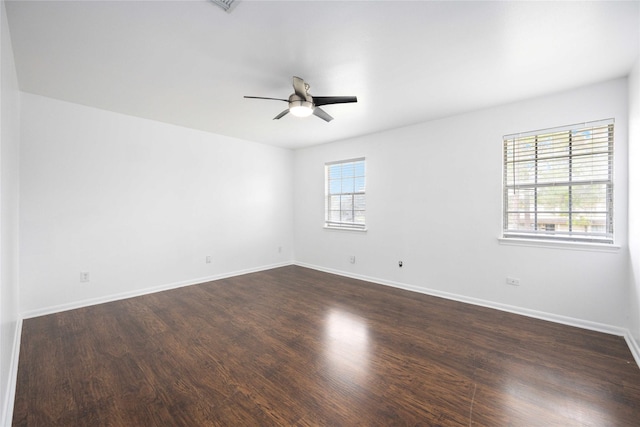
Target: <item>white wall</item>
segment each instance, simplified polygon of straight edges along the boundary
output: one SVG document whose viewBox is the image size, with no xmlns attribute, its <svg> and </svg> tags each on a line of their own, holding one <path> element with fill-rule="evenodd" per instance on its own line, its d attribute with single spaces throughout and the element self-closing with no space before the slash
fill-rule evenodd
<svg viewBox="0 0 640 427">
<path fill-rule="evenodd" d="M 295 239 L 296 261 L 304 265 L 434 293 L 451 294 L 462 299 L 516 307 L 520 311 L 564 316 L 591 327 L 625 327 L 627 323 L 625 308 L 628 294 L 627 205 L 627 79 L 620 79 L 569 92 L 429 122 L 417 125 L 296 151 L 294 177 Z M 602 119 L 615 117 L 615 237 L 620 250 L 609 252 L 506 245 L 497 242 L 501 231 L 502 135 Z M 324 162 L 367 156 L 367 233 L 331 231 L 323 229 Z M 519 278 L 522 284 L 515 288 L 504 283 L 507 275 Z M 356 264 L 349 264 L 348 255 L 356 255 Z M 398 268 L 398 260 L 404 260 L 404 268 Z"/>
<path fill-rule="evenodd" d="M 68 103 L 23 93 L 21 117 L 21 185 L 20 258 L 21 310 L 27 316 L 171 286 L 191 283 L 292 262 L 292 155 L 291 151 Z M 90 283 L 80 283 L 80 271 L 90 272 Z M 212 264 L 205 264 L 206 255 L 212 256 Z"/>
<path fill-rule="evenodd" d="M 18 256 L 19 158 L 19 93 L 4 0 L 0 6 L 0 215 L 0 406 L 0 425 L 7 425 L 11 419 L 15 377 L 14 373 L 17 368 L 17 351 L 19 338 L 18 287 Z"/>
<path fill-rule="evenodd" d="M 630 313 L 629 329 L 637 345 L 640 341 L 640 57 L 636 62 L 629 78 L 629 167 L 629 244 L 631 264 L 631 276 L 629 293 Z"/>
</svg>

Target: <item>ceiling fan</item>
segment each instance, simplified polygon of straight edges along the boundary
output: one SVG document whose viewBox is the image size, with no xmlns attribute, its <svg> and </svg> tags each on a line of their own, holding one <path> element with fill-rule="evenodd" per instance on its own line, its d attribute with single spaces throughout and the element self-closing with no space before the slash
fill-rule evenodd
<svg viewBox="0 0 640 427">
<path fill-rule="evenodd" d="M 311 86 L 301 78 L 294 76 L 293 83 L 294 93 L 290 95 L 288 99 L 275 98 L 251 96 L 244 96 L 244 98 L 257 99 L 276 100 L 288 102 L 289 108 L 277 115 L 274 120 L 279 119 L 289 113 L 298 117 L 306 117 L 312 114 L 328 122 L 334 118 L 319 107 L 325 105 L 344 103 L 352 103 L 357 102 L 357 96 L 311 96 L 308 91 Z"/>
</svg>

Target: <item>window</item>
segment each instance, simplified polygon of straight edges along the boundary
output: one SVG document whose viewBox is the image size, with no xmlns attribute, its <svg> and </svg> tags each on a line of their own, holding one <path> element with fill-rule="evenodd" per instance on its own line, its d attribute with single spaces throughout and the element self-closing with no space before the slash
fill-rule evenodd
<svg viewBox="0 0 640 427">
<path fill-rule="evenodd" d="M 613 243 L 613 137 L 614 125 L 612 119 L 565 127 L 505 136 L 503 140 L 504 179 L 503 196 L 503 237 L 606 243 Z"/>
<path fill-rule="evenodd" d="M 329 163 L 325 164 L 325 226 L 331 228 L 365 230 L 365 158 L 360 158 Z"/>
</svg>

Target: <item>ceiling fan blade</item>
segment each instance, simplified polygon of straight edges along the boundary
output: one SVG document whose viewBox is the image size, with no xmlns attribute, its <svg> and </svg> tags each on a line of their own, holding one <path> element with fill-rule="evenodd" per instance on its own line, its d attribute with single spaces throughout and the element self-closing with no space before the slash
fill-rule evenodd
<svg viewBox="0 0 640 427">
<path fill-rule="evenodd" d="M 293 83 L 294 91 L 296 95 L 303 99 L 307 99 L 307 92 L 305 83 L 303 79 L 295 76 L 293 78 Z"/>
<path fill-rule="evenodd" d="M 279 98 L 262 97 L 252 96 L 244 96 L 244 98 L 255 99 L 273 100 L 276 100 L 288 102 L 288 100 Z"/>
<path fill-rule="evenodd" d="M 348 103 L 352 103 L 357 102 L 357 96 L 313 96 L 314 105 L 319 106 L 333 104 Z"/>
<path fill-rule="evenodd" d="M 290 112 L 289 111 L 288 109 L 287 109 L 283 111 L 275 117 L 274 118 L 273 120 L 277 120 L 281 118 Z"/>
<path fill-rule="evenodd" d="M 318 107 L 316 107 L 313 112 L 314 115 L 326 121 L 327 122 L 331 122 L 329 121 L 333 120 L 333 117 L 320 108 Z"/>
</svg>

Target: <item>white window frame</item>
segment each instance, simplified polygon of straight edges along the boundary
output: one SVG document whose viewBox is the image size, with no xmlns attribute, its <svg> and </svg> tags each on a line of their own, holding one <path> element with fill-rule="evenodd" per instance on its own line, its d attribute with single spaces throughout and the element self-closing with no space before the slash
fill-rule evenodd
<svg viewBox="0 0 640 427">
<path fill-rule="evenodd" d="M 519 239 L 558 242 L 614 245 L 614 238 L 613 168 L 614 164 L 614 119 L 603 120 L 503 136 L 503 239 Z M 538 204 L 537 195 L 541 188 L 560 187 L 567 187 L 567 211 L 546 211 Z M 598 185 L 604 188 L 598 195 L 604 202 L 604 207 L 590 211 L 573 208 L 572 197 L 573 190 Z M 593 161 L 593 163 L 606 156 L 606 177 L 598 176 L 597 172 L 587 178 L 583 176 L 574 180 L 573 163 Z M 574 230 L 574 215 L 601 215 L 604 219 L 599 231 L 592 227 L 581 230 Z M 513 198 L 519 197 L 519 191 L 534 194 L 535 200 L 524 206 L 534 205 L 532 209 L 519 210 L 514 208 Z M 589 132 L 591 143 L 591 153 L 586 152 L 584 145 L 572 150 L 572 140 L 579 141 L 575 136 Z M 550 181 L 548 172 L 549 164 L 556 162 L 560 163 L 564 158 L 569 166 L 557 167 L 556 171 L 567 170 L 566 176 L 562 175 Z M 509 220 L 509 215 L 528 214 L 532 221 L 528 229 Z M 534 172 L 526 178 L 519 178 L 517 163 L 534 165 Z M 549 217 L 558 218 L 564 217 L 568 228 L 560 230 L 550 226 L 553 220 L 547 221 Z M 523 149 L 526 142 L 528 151 L 533 144 L 534 150 L 518 156 L 517 151 L 519 147 Z M 547 150 L 543 155 L 539 145 L 547 137 Z M 546 180 L 537 180 L 545 174 L 537 169 L 544 163 L 546 169 Z M 554 148 L 550 152 L 548 140 L 552 134 L 560 142 L 550 142 Z M 594 142 L 595 134 L 599 140 Z M 602 168 L 602 161 L 598 166 Z"/>
<path fill-rule="evenodd" d="M 366 231 L 366 161 L 365 157 L 356 158 L 329 162 L 325 163 L 325 204 L 324 209 L 325 215 L 324 227 L 328 229 L 362 231 Z M 348 166 L 354 163 L 354 174 L 349 176 L 330 176 L 330 169 L 339 166 Z M 358 163 L 362 163 L 362 176 L 356 173 Z"/>
</svg>

